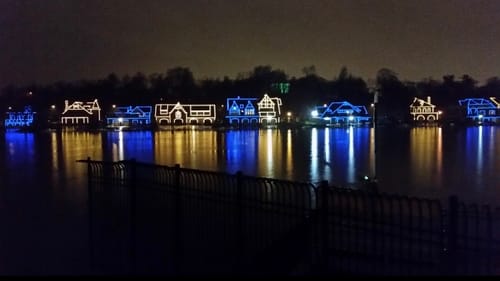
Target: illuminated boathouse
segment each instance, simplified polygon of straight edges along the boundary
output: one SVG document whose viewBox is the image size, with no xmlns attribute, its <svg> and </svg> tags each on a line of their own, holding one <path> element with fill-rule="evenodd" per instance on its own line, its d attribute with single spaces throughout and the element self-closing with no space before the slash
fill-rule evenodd
<svg viewBox="0 0 500 281">
<path fill-rule="evenodd" d="M 330 125 L 334 126 L 337 125 L 367 125 L 371 123 L 372 118 L 367 110 L 365 106 L 359 105 L 354 105 L 346 101 L 341 101 L 339 102 L 331 102 L 329 105 L 325 104 L 322 106 L 317 106 L 312 110 L 311 115 L 311 120 L 317 124 Z"/>
</svg>

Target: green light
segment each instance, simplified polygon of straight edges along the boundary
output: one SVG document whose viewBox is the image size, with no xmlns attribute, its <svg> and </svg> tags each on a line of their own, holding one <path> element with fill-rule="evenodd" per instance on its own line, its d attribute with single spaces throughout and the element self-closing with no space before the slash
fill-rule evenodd
<svg viewBox="0 0 500 281">
<path fill-rule="evenodd" d="M 290 84 L 291 83 L 273 83 L 271 86 L 273 89 L 274 90 L 282 94 L 285 94 L 289 92 Z"/>
</svg>

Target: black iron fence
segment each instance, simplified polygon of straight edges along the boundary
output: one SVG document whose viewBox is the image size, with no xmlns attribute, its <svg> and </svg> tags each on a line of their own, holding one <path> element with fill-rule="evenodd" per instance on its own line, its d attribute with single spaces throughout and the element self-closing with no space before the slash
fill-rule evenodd
<svg viewBox="0 0 500 281">
<path fill-rule="evenodd" d="M 500 265 L 500 211 L 487 206 L 467 205 L 451 196 L 446 209 L 439 200 L 422 199 L 356 190 L 330 187 L 326 181 L 316 185 L 304 183 L 246 176 L 239 172 L 235 174 L 220 173 L 142 163 L 133 160 L 114 162 L 93 161 L 89 159 L 80 161 L 88 164 L 88 177 L 90 262 L 96 274 L 207 275 L 318 275 L 341 274 L 498 274 Z"/>
</svg>

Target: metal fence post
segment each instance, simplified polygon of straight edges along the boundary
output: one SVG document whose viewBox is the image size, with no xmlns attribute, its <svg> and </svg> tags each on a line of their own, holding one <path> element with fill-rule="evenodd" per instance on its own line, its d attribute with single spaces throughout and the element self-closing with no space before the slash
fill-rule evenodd
<svg viewBox="0 0 500 281">
<path fill-rule="evenodd" d="M 486 225 L 487 236 L 486 241 L 487 245 L 493 245 L 494 245 L 492 225 L 492 216 L 490 207 L 489 204 L 486 208 Z M 487 267 L 487 274 L 494 274 L 492 266 L 492 259 L 493 254 L 496 249 L 492 246 L 493 247 L 487 247 L 486 249 L 487 261 L 486 259 Z"/>
<path fill-rule="evenodd" d="M 137 225 L 136 227 L 137 219 L 136 193 L 137 191 L 137 165 L 136 161 L 133 157 L 129 162 L 130 166 L 129 170 L 130 172 L 130 237 L 131 241 L 130 252 L 131 265 L 130 272 L 132 275 L 136 273 L 136 250 L 137 244 L 136 237 Z"/>
<path fill-rule="evenodd" d="M 181 200 L 180 185 L 181 169 L 179 164 L 175 164 L 174 169 L 174 227 L 173 240 L 174 245 L 173 252 L 173 267 L 175 275 L 179 275 L 181 271 L 182 253 L 182 227 Z"/>
<path fill-rule="evenodd" d="M 455 273 L 457 262 L 457 253 L 458 219 L 458 212 L 459 206 L 458 201 L 458 197 L 453 195 L 449 197 L 449 207 L 447 237 L 447 246 L 448 254 L 447 258 L 448 266 L 449 273 Z"/>
<path fill-rule="evenodd" d="M 320 272 L 324 274 L 327 272 L 328 264 L 329 247 L 328 226 L 328 220 L 329 206 L 328 202 L 329 196 L 329 190 L 328 181 L 325 180 L 320 182 L 318 189 L 319 196 L 316 197 L 318 201 L 316 204 L 319 206 L 319 231 L 320 229 L 319 237 L 319 241 L 320 253 L 319 257 L 320 259 L 319 263 L 320 267 Z"/>
<path fill-rule="evenodd" d="M 94 259 L 93 226 L 93 212 L 92 210 L 93 206 L 92 183 L 92 172 L 91 159 L 89 156 L 87 159 L 87 188 L 88 194 L 87 192 L 88 198 L 87 202 L 88 214 L 88 232 L 89 254 L 89 260 L 90 272 L 93 273 L 94 269 Z"/>
<path fill-rule="evenodd" d="M 238 274 L 242 274 L 244 271 L 244 258 L 246 253 L 245 248 L 245 238 L 243 218 L 243 175 L 241 171 L 236 172 L 236 205 L 237 211 L 236 209 L 237 241 L 236 250 L 238 267 L 237 265 Z"/>
</svg>

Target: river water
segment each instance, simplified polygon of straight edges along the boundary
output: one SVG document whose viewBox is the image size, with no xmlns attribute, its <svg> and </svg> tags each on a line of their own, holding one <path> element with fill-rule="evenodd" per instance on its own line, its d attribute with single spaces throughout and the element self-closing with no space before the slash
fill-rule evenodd
<svg viewBox="0 0 500 281">
<path fill-rule="evenodd" d="M 419 197 L 445 199 L 450 195 L 456 195 L 467 202 L 500 205 L 500 127 L 479 126 L 464 128 L 448 127 L 378 128 L 376 132 L 371 128 L 325 128 L 238 130 L 197 130 L 190 128 L 168 131 L 101 132 L 97 133 L 68 131 L 32 133 L 6 132 L 0 137 L 4 149 L 0 150 L 0 223 L 5 228 L 0 233 L 0 274 L 78 274 L 87 272 L 86 247 L 86 165 L 75 160 L 90 158 L 94 160 L 121 160 L 134 158 L 138 161 L 166 165 L 178 164 L 187 168 L 234 173 L 240 171 L 247 175 L 317 183 L 324 179 L 337 186 L 355 186 L 363 176 L 377 176 L 379 191 Z"/>
</svg>

